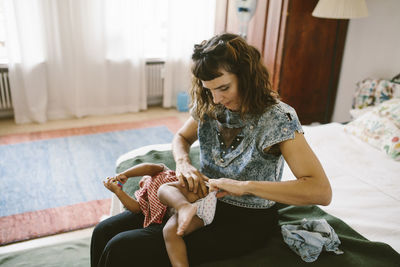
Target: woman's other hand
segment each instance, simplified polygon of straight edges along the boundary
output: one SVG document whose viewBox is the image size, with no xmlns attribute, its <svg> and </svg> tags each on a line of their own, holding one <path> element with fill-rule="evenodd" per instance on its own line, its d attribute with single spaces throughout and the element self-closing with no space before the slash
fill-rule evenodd
<svg viewBox="0 0 400 267">
<path fill-rule="evenodd" d="M 244 195 L 245 193 L 244 187 L 244 183 L 243 181 L 239 181 L 227 178 L 220 178 L 218 179 L 209 179 L 208 182 L 210 189 L 210 191 L 219 191 L 216 196 L 219 198 L 227 195 L 240 196 Z"/>
<path fill-rule="evenodd" d="M 172 150 L 175 162 L 176 162 L 176 174 L 180 184 L 183 187 L 187 186 L 188 190 L 197 194 L 203 197 L 207 195 L 207 189 L 204 181 L 207 177 L 201 174 L 191 163 L 189 155 L 190 147 L 197 139 L 198 122 L 191 117 L 184 123 L 184 124 L 180 130 L 175 134 L 172 144 Z"/>
<path fill-rule="evenodd" d="M 205 176 L 198 170 L 192 165 L 188 163 L 182 163 L 176 165 L 176 175 L 178 179 L 181 186 L 184 187 L 188 187 L 189 191 L 193 192 L 199 195 L 201 198 L 206 196 L 208 191 L 205 182 L 209 179 Z"/>
</svg>

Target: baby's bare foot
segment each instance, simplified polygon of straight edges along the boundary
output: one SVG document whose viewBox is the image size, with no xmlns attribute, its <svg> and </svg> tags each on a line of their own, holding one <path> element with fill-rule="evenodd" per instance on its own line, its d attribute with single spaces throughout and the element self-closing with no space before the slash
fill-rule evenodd
<svg viewBox="0 0 400 267">
<path fill-rule="evenodd" d="M 185 234 L 184 233 L 186 229 L 190 223 L 192 219 L 196 214 L 197 208 L 198 207 L 194 204 L 189 203 L 189 204 L 182 206 L 178 211 L 177 209 L 178 217 L 178 223 L 177 234 L 181 236 Z"/>
</svg>

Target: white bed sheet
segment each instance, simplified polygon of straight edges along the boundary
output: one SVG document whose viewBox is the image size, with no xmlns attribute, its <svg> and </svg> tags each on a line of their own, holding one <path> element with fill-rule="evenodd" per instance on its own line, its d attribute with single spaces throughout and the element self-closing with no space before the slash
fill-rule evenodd
<svg viewBox="0 0 400 267">
<path fill-rule="evenodd" d="M 396 162 L 380 151 L 344 131 L 344 125 L 335 123 L 316 126 L 303 126 L 306 139 L 320 160 L 330 181 L 333 192 L 332 203 L 328 206 L 319 206 L 330 214 L 339 218 L 369 240 L 383 242 L 392 246 L 396 251 L 400 253 L 400 162 Z M 171 144 L 161 144 L 143 147 L 129 152 L 121 156 L 117 161 L 117 165 L 126 160 L 146 153 L 151 150 L 166 150 L 171 149 Z M 122 211 L 122 206 L 117 198 L 113 195 L 110 215 L 114 215 Z M 295 179 L 289 168 L 285 165 L 283 176 L 283 180 Z"/>
<path fill-rule="evenodd" d="M 396 251 L 400 252 L 400 162 L 392 160 L 383 152 L 376 149 L 359 139 L 344 131 L 344 125 L 336 123 L 317 126 L 303 126 L 305 137 L 322 164 L 331 184 L 333 192 L 332 203 L 328 206 L 319 206 L 326 212 L 341 219 L 369 240 L 374 241 L 384 242 L 392 246 Z M 283 181 L 295 178 L 286 164 L 283 174 Z"/>
</svg>

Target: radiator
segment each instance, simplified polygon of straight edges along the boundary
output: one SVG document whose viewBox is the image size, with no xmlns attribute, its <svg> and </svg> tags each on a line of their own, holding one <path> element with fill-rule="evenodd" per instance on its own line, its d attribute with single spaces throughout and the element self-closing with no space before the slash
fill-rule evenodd
<svg viewBox="0 0 400 267">
<path fill-rule="evenodd" d="M 12 104 L 10 87 L 8 75 L 8 68 L 2 67 L 0 67 L 0 115 L 1 117 L 14 115 L 13 114 L 13 108 Z"/>
<path fill-rule="evenodd" d="M 150 106 L 161 105 L 163 100 L 163 94 L 164 82 L 163 78 L 164 62 L 160 60 L 150 60 L 146 62 L 146 71 L 147 93 L 147 104 Z"/>
</svg>

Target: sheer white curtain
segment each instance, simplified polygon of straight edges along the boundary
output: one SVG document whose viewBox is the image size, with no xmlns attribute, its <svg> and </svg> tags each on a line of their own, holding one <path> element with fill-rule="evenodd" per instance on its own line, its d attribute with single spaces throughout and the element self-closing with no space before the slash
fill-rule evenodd
<svg viewBox="0 0 400 267">
<path fill-rule="evenodd" d="M 17 123 L 34 122 L 43 122 L 52 119 L 99 114 L 106 114 L 136 111 L 146 108 L 146 101 L 144 72 L 143 43 L 133 40 L 143 34 L 140 25 L 143 14 L 141 7 L 142 1 L 109 1 L 87 0 L 83 1 L 8 0 L 4 1 L 8 33 L 9 68 L 15 118 Z"/>
<path fill-rule="evenodd" d="M 63 0 L 3 0 L 7 25 L 7 45 L 9 53 L 9 69 L 15 118 L 17 123 L 42 122 L 53 119 L 91 115 L 135 112 L 147 108 L 146 97 L 145 71 L 146 51 L 151 35 L 156 33 L 147 31 L 151 18 L 157 15 L 154 11 L 161 0 L 83 0 L 79 1 Z M 193 44 L 202 38 L 207 38 L 213 33 L 208 29 L 207 34 L 195 27 L 208 28 L 213 22 L 215 1 L 169 0 L 168 20 L 172 18 L 180 22 L 168 22 L 167 27 L 180 27 L 169 31 L 168 39 L 169 47 L 167 61 L 175 63 L 182 61 L 188 64 Z M 183 84 L 189 84 L 190 77 L 183 79 L 175 69 L 168 71 L 166 82 L 172 85 L 173 91 L 181 90 Z M 203 21 L 196 21 L 202 12 L 210 12 Z M 182 53 L 172 52 L 179 45 Z M 197 7 L 189 9 L 188 2 Z M 175 95 L 165 94 L 172 99 Z M 199 37 L 195 32 L 204 34 Z"/>
<path fill-rule="evenodd" d="M 168 17 L 168 44 L 165 71 L 163 107 L 170 107 L 176 105 L 176 97 L 178 92 L 188 92 L 191 85 L 191 74 L 190 69 L 191 59 L 191 55 L 193 51 L 194 44 L 197 44 L 206 39 L 211 38 L 214 33 L 215 23 L 215 12 L 216 0 L 181 0 L 179 1 L 171 0 L 169 6 Z"/>
</svg>

